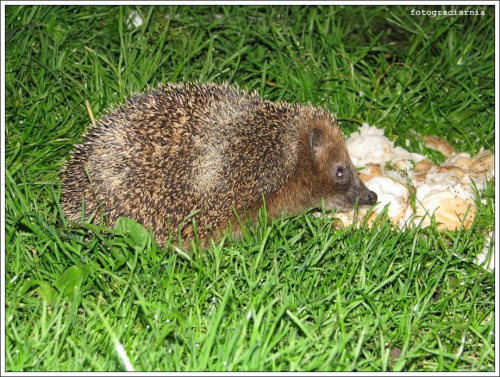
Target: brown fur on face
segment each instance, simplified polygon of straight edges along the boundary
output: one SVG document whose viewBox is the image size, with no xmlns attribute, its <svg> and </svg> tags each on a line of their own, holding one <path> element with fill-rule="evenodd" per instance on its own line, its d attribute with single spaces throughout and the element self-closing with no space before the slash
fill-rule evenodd
<svg viewBox="0 0 500 377">
<path fill-rule="evenodd" d="M 353 165 L 347 152 L 343 136 L 335 118 L 328 113 L 315 110 L 301 129 L 299 159 L 296 171 L 294 175 L 283 189 L 269 196 L 266 203 L 268 208 L 268 212 L 275 216 L 283 212 L 297 213 L 308 207 L 319 206 L 324 198 L 326 208 L 331 210 L 335 207 L 342 209 L 353 208 L 357 200 L 359 205 L 371 205 L 376 203 L 377 195 L 366 188 L 360 179 L 356 169 Z"/>
<path fill-rule="evenodd" d="M 270 216 L 278 216 L 282 213 L 295 214 L 307 208 L 320 206 L 323 197 L 327 206 L 353 207 L 357 199 L 360 204 L 374 204 L 377 196 L 362 184 L 347 152 L 343 137 L 334 117 L 326 111 L 309 106 L 267 101 L 257 95 L 226 85 L 204 84 L 168 84 L 150 92 L 135 96 L 99 120 L 97 124 L 89 129 L 82 144 L 77 146 L 63 173 L 62 206 L 69 219 L 76 221 L 80 219 L 83 198 L 86 220 L 95 211 L 104 210 L 112 226 L 119 216 L 131 217 L 147 227 L 151 227 L 158 243 L 164 245 L 169 235 L 169 228 L 176 234 L 179 229 L 186 240 L 193 236 L 191 222 L 183 223 L 186 217 L 196 211 L 197 231 L 202 243 L 229 224 L 236 224 L 233 210 L 250 218 L 255 219 L 264 195 Z"/>
</svg>

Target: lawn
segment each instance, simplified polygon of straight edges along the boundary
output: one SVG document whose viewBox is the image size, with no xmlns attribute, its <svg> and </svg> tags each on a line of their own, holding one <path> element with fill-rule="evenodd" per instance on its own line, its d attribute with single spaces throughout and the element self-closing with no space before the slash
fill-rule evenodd
<svg viewBox="0 0 500 377">
<path fill-rule="evenodd" d="M 3 371 L 400 371 L 495 371 L 495 273 L 473 262 L 483 249 L 495 222 L 495 184 L 492 179 L 477 198 L 478 210 L 471 228 L 439 232 L 435 226 L 400 231 L 385 220 L 377 228 L 334 229 L 328 216 L 314 217 L 311 212 L 269 220 L 263 207 L 258 224 L 248 227 L 239 241 L 228 235 L 188 254 L 158 247 L 145 229 L 126 219 L 112 230 L 92 223 L 72 225 L 65 219 L 60 204 L 60 169 L 91 120 L 132 94 L 168 81 L 228 82 L 257 92 L 266 99 L 301 103 L 310 102 L 337 114 L 346 137 L 364 122 L 385 128 L 387 137 L 411 151 L 424 154 L 437 163 L 444 157 L 423 145 L 423 134 L 445 137 L 456 149 L 475 155 L 482 147 L 495 151 L 495 9 L 491 6 L 442 6 L 101 6 L 5 6 L 5 130 L 5 264 L 5 365 Z M 412 15 L 412 9 L 434 11 L 436 15 Z M 437 16 L 437 11 L 456 10 L 457 15 Z M 485 15 L 459 15 L 464 9 Z"/>
</svg>

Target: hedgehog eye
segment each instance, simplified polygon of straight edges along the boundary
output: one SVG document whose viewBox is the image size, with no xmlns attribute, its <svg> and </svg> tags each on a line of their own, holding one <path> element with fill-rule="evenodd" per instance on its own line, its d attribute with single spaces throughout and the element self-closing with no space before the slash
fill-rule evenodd
<svg viewBox="0 0 500 377">
<path fill-rule="evenodd" d="M 342 178 L 344 176 L 344 172 L 342 167 L 337 167 L 335 170 L 335 176 L 339 178 Z"/>
</svg>

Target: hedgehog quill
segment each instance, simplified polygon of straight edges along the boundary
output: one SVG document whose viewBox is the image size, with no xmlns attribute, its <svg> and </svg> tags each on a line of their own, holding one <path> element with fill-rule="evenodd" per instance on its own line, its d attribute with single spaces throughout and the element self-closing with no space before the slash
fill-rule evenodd
<svg viewBox="0 0 500 377">
<path fill-rule="evenodd" d="M 237 236 L 239 230 L 234 211 L 244 218 L 255 220 L 264 198 L 269 217 L 277 217 L 283 214 L 296 214 L 308 208 L 319 207 L 323 200 L 327 209 L 348 209 L 356 205 L 371 205 L 376 203 L 378 195 L 365 187 L 349 157 L 342 133 L 334 116 L 327 111 L 311 106 L 264 100 L 255 92 L 251 93 L 226 84 L 170 83 L 131 98 L 105 115 L 86 131 L 81 144 L 77 145 L 63 170 L 61 203 L 68 220 L 79 221 L 82 216 L 82 200 L 86 220 L 94 213 L 103 211 L 112 227 L 119 216 L 130 217 L 153 231 L 156 241 L 164 247 L 171 233 L 175 240 L 179 231 L 184 242 L 194 238 L 193 221 L 183 221 L 196 211 L 196 231 L 202 244 L 219 235 L 230 225 Z"/>
</svg>

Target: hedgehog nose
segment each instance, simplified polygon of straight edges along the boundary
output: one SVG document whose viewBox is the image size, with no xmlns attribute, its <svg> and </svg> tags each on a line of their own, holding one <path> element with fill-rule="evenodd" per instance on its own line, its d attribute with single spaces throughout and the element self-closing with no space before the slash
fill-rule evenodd
<svg viewBox="0 0 500 377">
<path fill-rule="evenodd" d="M 376 203 L 378 198 L 377 194 L 375 192 L 371 191 L 369 191 L 368 198 L 369 205 L 372 205 Z"/>
</svg>

